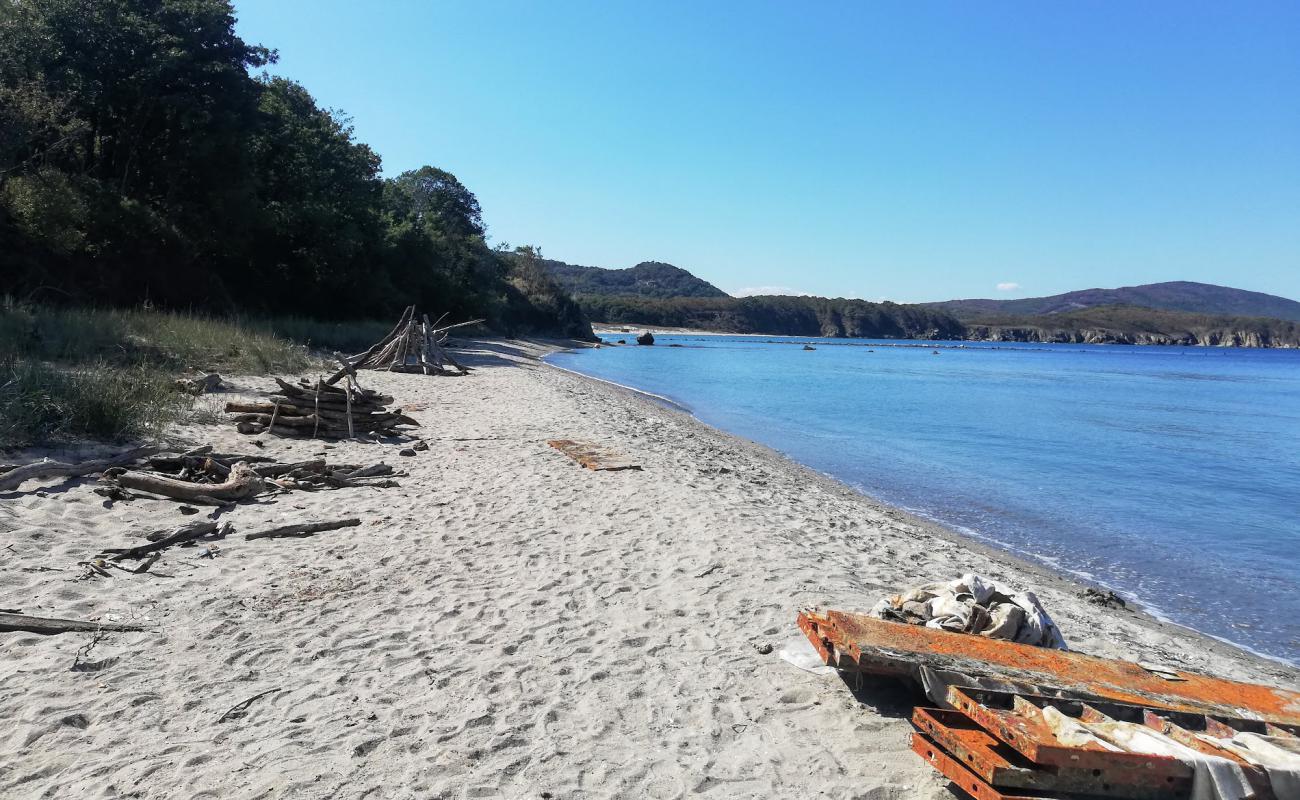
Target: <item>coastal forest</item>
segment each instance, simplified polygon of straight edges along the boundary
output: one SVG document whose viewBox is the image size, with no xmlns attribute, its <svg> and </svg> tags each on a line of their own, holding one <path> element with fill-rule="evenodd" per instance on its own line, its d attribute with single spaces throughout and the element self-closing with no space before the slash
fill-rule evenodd
<svg viewBox="0 0 1300 800">
<path fill-rule="evenodd" d="M 277 60 L 276 50 L 240 39 L 228 0 L 2 0 L 0 9 L 0 294 L 25 303 L 179 309 L 221 314 L 295 315 L 331 319 L 393 318 L 410 302 L 460 319 L 481 318 L 504 334 L 542 333 L 590 339 L 590 327 L 576 303 L 541 268 L 534 248 L 490 248 L 481 208 L 473 192 L 449 172 L 430 165 L 383 178 L 380 157 L 355 135 L 347 115 L 321 106 L 304 85 L 265 72 Z"/>
</svg>

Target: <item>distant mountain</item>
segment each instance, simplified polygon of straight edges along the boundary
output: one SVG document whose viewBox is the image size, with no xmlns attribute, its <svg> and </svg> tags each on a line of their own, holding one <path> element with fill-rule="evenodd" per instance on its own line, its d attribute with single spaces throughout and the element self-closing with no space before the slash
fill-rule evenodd
<svg viewBox="0 0 1300 800">
<path fill-rule="evenodd" d="M 1040 315 L 1008 314 L 989 314 L 965 321 L 963 338 L 971 340 L 1066 343 L 1117 344 L 1152 344 L 1161 345 L 1300 348 L 1300 322 L 1270 318 L 1231 316 L 1126 306 L 1099 306 Z"/>
<path fill-rule="evenodd" d="M 547 259 L 541 263 L 550 276 L 573 296 L 589 295 L 656 298 L 691 297 L 721 298 L 730 296 L 715 286 L 674 265 L 658 262 L 643 262 L 627 269 L 611 269 L 574 265 Z"/>
<path fill-rule="evenodd" d="M 654 298 L 584 295 L 578 299 L 590 319 L 610 324 L 646 327 L 660 326 L 724 332 L 819 337 L 957 339 L 964 337 L 965 328 L 956 318 L 945 312 L 920 306 L 870 302 L 853 299 L 799 296 L 693 297 Z"/>
<path fill-rule="evenodd" d="M 965 321 L 993 315 L 1044 315 L 1075 311 L 1102 306 L 1133 306 L 1154 309 L 1240 317 L 1268 317 L 1300 322 L 1300 302 L 1268 294 L 1188 281 L 1175 281 L 1112 289 L 1088 289 L 1046 297 L 1005 300 L 987 299 L 972 299 L 927 303 L 929 307 L 945 310 Z"/>
</svg>

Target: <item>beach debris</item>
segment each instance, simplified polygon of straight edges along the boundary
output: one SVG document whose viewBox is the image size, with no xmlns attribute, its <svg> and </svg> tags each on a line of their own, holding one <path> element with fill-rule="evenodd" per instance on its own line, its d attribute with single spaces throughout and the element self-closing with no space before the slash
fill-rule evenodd
<svg viewBox="0 0 1300 800">
<path fill-rule="evenodd" d="M 251 436 L 265 432 L 290 437 L 342 439 L 360 435 L 392 435 L 400 433 L 402 427 L 417 427 L 420 423 L 402 413 L 400 408 L 391 410 L 386 407 L 393 402 L 393 398 L 368 389 L 361 389 L 349 375 L 347 386 L 340 388 L 318 379 L 314 384 L 302 378 L 295 384 L 276 378 L 281 393 L 257 402 L 235 401 L 226 403 L 225 410 L 236 415 L 234 419 L 238 431 Z"/>
<path fill-rule="evenodd" d="M 361 369 L 368 369 L 418 373 L 429 375 L 466 375 L 470 370 L 458 362 L 447 350 L 448 332 L 456 328 L 482 323 L 482 318 L 439 327 L 447 315 L 440 317 L 437 323 L 430 323 L 428 314 L 416 315 L 416 307 L 412 305 L 406 308 L 397 324 L 388 335 L 362 353 L 351 356 L 338 356 L 343 367 L 324 382 L 331 386 L 347 375 Z"/>
<path fill-rule="evenodd" d="M 945 630 L 886 621 L 867 614 L 838 611 L 803 610 L 798 616 L 798 625 L 827 663 L 849 673 L 887 675 L 914 680 L 924 686 L 924 673 L 959 673 L 975 685 L 978 679 L 1047 687 L 1077 696 L 1084 695 L 1120 703 L 1157 704 L 1169 709 L 1234 717 L 1276 718 L 1289 725 L 1300 725 L 1300 690 L 1283 689 L 1229 680 L 1190 671 L 1181 672 L 1182 681 L 1167 681 L 1136 663 L 951 632 Z"/>
<path fill-rule="evenodd" d="M 966 573 L 956 580 L 921 585 L 880 601 L 870 612 L 881 619 L 1033 645 L 1064 650 L 1068 648 L 1057 627 L 1032 591 L 1018 592 L 973 573 Z"/>
<path fill-rule="evenodd" d="M 279 686 L 271 689 L 261 692 L 233 706 L 221 715 L 217 720 L 218 723 L 223 723 L 229 720 L 238 719 L 246 715 L 246 711 L 255 701 L 281 690 Z"/>
<path fill-rule="evenodd" d="M 650 346 L 655 344 L 655 338 L 650 331 L 646 331 L 636 337 L 636 344 L 644 346 Z"/>
<path fill-rule="evenodd" d="M 587 469 L 595 471 L 614 471 L 633 470 L 640 471 L 642 467 L 620 454 L 600 445 L 569 440 L 549 440 L 547 444 L 563 453 Z"/>
<path fill-rule="evenodd" d="M 334 521 L 310 523 L 297 523 L 277 527 L 269 530 L 246 534 L 244 539 L 251 540 L 269 538 L 303 538 L 319 533 L 349 527 L 359 526 L 362 522 L 357 518 L 348 518 Z"/>
<path fill-rule="evenodd" d="M 1092 604 L 1107 608 L 1127 610 L 1127 602 L 1113 591 L 1089 587 L 1079 594 L 1081 598 Z"/>
<path fill-rule="evenodd" d="M 106 556 L 113 561 L 119 561 L 127 559 L 140 559 L 171 547 L 197 540 L 204 537 L 223 538 L 233 532 L 233 527 L 229 522 L 220 524 L 210 521 L 188 523 L 169 532 L 159 531 L 145 536 L 149 543 L 128 548 L 104 548 L 100 556 Z"/>
<path fill-rule="evenodd" d="M 0 473 L 0 491 L 16 490 L 27 480 L 48 478 L 57 476 L 68 477 L 80 477 L 131 463 L 159 451 L 159 447 L 148 446 L 135 448 L 115 456 L 77 463 L 66 463 L 46 459 L 39 462 L 13 467 Z"/>
<path fill-rule="evenodd" d="M 128 471 L 105 474 L 104 481 L 124 489 L 141 491 L 185 502 L 209 505 L 220 505 L 254 497 L 267 490 L 266 482 L 248 462 L 240 461 L 231 466 L 220 483 L 199 483 L 143 471 Z"/>
<path fill-rule="evenodd" d="M 98 631 L 117 632 L 129 632 L 144 631 L 143 627 L 138 625 L 39 617 L 18 613 L 0 613 L 0 632 L 23 632 L 44 635 L 53 635 L 72 632 L 94 632 Z"/>
<path fill-rule="evenodd" d="M 325 459 L 280 463 L 269 457 L 215 453 L 207 446 L 181 454 L 161 454 L 153 456 L 134 470 L 115 468 L 106 471 L 103 479 L 118 499 L 175 499 L 187 504 L 225 506 L 241 500 L 247 500 L 271 491 L 313 490 L 361 487 L 390 488 L 399 485 L 390 478 L 400 475 L 384 462 L 369 465 L 343 464 L 329 465 Z M 181 505 L 181 513 L 196 513 L 192 506 Z M 126 492 L 126 487 L 149 494 Z"/>
<path fill-rule="evenodd" d="M 1134 663 L 897 623 L 849 612 L 806 610 L 798 614 L 798 625 L 826 665 L 837 668 L 851 684 L 877 675 L 911 680 L 937 708 L 914 708 L 912 749 L 940 772 L 979 800 L 1016 800 L 1049 792 L 1138 799 L 1287 797 L 1300 770 L 1271 760 L 1262 752 L 1280 742 L 1294 755 L 1300 742 L 1300 692 L 1183 671 L 1174 682 Z"/>
<path fill-rule="evenodd" d="M 174 383 L 174 387 L 181 392 L 197 396 L 218 391 L 224 387 L 221 376 L 215 373 L 207 373 L 191 378 L 179 378 Z"/>
</svg>

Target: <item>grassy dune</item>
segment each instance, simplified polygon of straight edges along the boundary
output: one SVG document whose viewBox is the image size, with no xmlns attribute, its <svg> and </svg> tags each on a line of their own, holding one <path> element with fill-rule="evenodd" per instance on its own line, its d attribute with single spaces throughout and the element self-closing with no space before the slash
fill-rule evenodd
<svg viewBox="0 0 1300 800">
<path fill-rule="evenodd" d="M 386 334 L 391 324 L 376 322 L 330 323 L 301 318 L 228 319 L 146 310 L 59 309 L 8 303 L 0 307 L 0 449 L 82 438 L 121 440 L 159 435 L 168 423 L 195 414 L 205 414 L 210 405 L 175 390 L 174 379 L 189 370 L 252 374 L 304 372 L 322 367 L 331 351 L 355 352 Z"/>
</svg>

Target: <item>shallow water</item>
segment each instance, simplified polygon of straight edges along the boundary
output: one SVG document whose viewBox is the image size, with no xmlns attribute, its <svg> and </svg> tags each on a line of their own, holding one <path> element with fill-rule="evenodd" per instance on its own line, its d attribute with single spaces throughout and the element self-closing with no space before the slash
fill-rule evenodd
<svg viewBox="0 0 1300 800">
<path fill-rule="evenodd" d="M 1070 345 L 1003 345 L 664 335 L 654 347 L 614 347 L 555 354 L 549 362 L 667 397 L 714 426 L 756 440 L 885 501 L 1124 593 L 1162 617 L 1300 665 L 1300 351 Z"/>
</svg>

